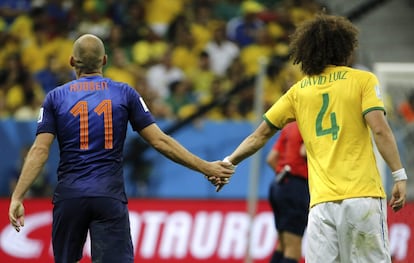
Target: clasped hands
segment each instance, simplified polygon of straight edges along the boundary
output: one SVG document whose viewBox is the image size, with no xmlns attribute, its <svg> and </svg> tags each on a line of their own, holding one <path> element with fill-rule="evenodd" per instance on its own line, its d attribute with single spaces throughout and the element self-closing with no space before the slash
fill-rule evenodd
<svg viewBox="0 0 414 263">
<path fill-rule="evenodd" d="M 213 171 L 209 171 L 212 173 L 206 174 L 205 173 L 205 178 L 209 180 L 216 188 L 216 192 L 219 192 L 222 188 L 222 187 L 230 182 L 230 179 L 233 175 L 235 171 L 236 166 L 232 164 L 232 163 L 228 161 L 227 157 L 222 161 L 217 161 L 212 163 L 216 165 L 218 164 L 219 165 L 219 169 Z"/>
</svg>

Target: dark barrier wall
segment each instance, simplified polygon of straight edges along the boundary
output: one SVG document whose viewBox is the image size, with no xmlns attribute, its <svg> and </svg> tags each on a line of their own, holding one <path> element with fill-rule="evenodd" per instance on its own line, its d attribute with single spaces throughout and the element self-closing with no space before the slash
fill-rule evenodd
<svg viewBox="0 0 414 263">
<path fill-rule="evenodd" d="M 243 198 L 247 196 L 251 158 L 240 164 L 235 175 L 231 180 L 231 184 L 225 187 L 220 193 L 216 193 L 214 188 L 200 174 L 174 163 L 152 149 L 136 143 L 140 137 L 129 128 L 125 148 L 126 157 L 124 169 L 127 194 L 132 197 L 179 198 Z M 254 126 L 249 122 L 224 122 L 202 121 L 198 120 L 190 125 L 175 132 L 172 136 L 192 152 L 205 159 L 210 161 L 224 158 L 253 130 Z M 25 146 L 30 146 L 35 136 L 36 128 L 36 122 L 21 122 L 9 119 L 0 121 L 0 195 L 5 196 L 9 195 L 10 182 L 17 176 L 21 159 L 20 153 Z M 267 198 L 268 186 L 273 178 L 273 172 L 265 163 L 265 157 L 276 137 L 264 147 L 261 156 L 261 169 L 259 181 L 259 198 Z M 56 140 L 52 147 L 45 173 L 48 181 L 53 186 L 56 182 L 56 172 L 59 156 Z M 171 123 L 167 122 L 159 122 L 161 129 L 167 129 Z"/>
</svg>

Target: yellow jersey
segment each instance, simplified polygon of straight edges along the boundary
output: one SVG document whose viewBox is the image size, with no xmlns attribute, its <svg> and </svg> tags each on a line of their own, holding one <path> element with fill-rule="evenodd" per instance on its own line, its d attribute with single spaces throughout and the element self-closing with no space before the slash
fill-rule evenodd
<svg viewBox="0 0 414 263">
<path fill-rule="evenodd" d="M 385 197 L 382 181 L 377 167 L 370 130 L 364 119 L 364 115 L 373 110 L 381 110 L 385 111 L 377 78 L 373 73 L 342 66 L 328 66 L 321 75 L 304 77 L 287 91 L 263 116 L 266 122 L 270 125 L 280 129 L 290 122 L 296 120 L 306 147 L 309 173 L 310 205 L 331 201 L 338 201 L 350 198 L 363 197 Z"/>
</svg>

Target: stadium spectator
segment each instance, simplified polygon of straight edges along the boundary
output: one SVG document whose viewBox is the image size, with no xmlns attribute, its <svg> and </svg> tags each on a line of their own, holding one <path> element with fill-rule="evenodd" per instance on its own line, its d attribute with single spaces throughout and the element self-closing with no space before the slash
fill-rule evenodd
<svg viewBox="0 0 414 263">
<path fill-rule="evenodd" d="M 115 81 L 123 82 L 134 88 L 137 86 L 137 77 L 136 75 L 139 70 L 137 66 L 129 61 L 126 54 L 127 50 L 118 47 L 112 50 L 113 59 L 112 60 L 112 64 L 107 67 L 104 71 L 105 75 L 109 78 L 113 79 Z"/>
<path fill-rule="evenodd" d="M 215 74 L 211 69 L 210 58 L 208 53 L 202 50 L 198 56 L 198 63 L 197 67 L 191 69 L 186 73 L 187 78 L 192 85 L 194 94 L 198 101 L 202 101 L 209 97 L 210 97 L 211 89 L 212 84 L 215 78 Z"/>
<path fill-rule="evenodd" d="M 195 104 L 196 100 L 192 93 L 192 89 L 191 85 L 192 84 L 187 81 L 182 80 L 178 80 L 173 82 L 169 84 L 169 95 L 166 99 L 166 103 L 171 109 L 172 113 L 173 113 L 175 118 L 179 117 L 180 109 L 181 109 L 186 106 Z"/>
<path fill-rule="evenodd" d="M 34 74 L 35 80 L 39 83 L 43 90 L 46 95 L 50 90 L 51 90 L 58 86 L 62 85 L 62 84 L 71 80 L 75 79 L 75 74 L 72 70 L 62 66 L 58 61 L 55 54 L 50 54 L 47 59 L 46 67 L 40 70 Z"/>
<path fill-rule="evenodd" d="M 76 71 L 77 80 L 66 83 L 49 93 L 43 104 L 38 121 L 37 136 L 27 155 L 17 183 L 12 195 L 9 211 L 9 220 L 18 233 L 24 225 L 24 211 L 23 202 L 25 195 L 45 165 L 51 145 L 56 135 L 58 139 L 61 158 L 58 170 L 58 179 L 53 198 L 52 244 L 55 262 L 79 262 L 82 257 L 83 248 L 88 232 L 91 239 L 92 261 L 134 263 L 134 251 L 132 245 L 126 195 L 124 191 L 122 156 L 128 121 L 146 142 L 168 158 L 188 168 L 201 173 L 214 185 L 226 182 L 233 173 L 232 167 L 224 161 L 208 162 L 192 154 L 171 137 L 161 131 L 139 94 L 127 84 L 113 81 L 103 77 L 102 68 L 106 62 L 104 45 L 98 37 L 88 34 L 80 37 L 75 41 L 70 63 Z"/>
<path fill-rule="evenodd" d="M 384 113 L 384 105 L 376 76 L 370 72 L 354 69 L 347 66 L 357 45 L 358 30 L 350 21 L 343 17 L 320 14 L 297 28 L 291 39 L 290 45 L 293 63 L 301 65 L 301 69 L 306 76 L 290 88 L 264 115 L 264 120 L 255 131 L 246 138 L 225 160 L 236 165 L 262 148 L 271 137 L 288 123 L 296 120 L 306 147 L 309 169 L 310 208 L 307 231 L 306 263 L 333 262 L 391 262 L 387 222 L 386 196 L 375 158 L 372 136 L 379 152 L 392 172 L 394 183 L 389 204 L 393 211 L 398 211 L 404 207 L 406 200 L 406 185 L 407 175 L 402 165 L 395 139 Z M 284 259 L 283 263 L 296 261 Z"/>
<path fill-rule="evenodd" d="M 181 13 L 176 16 L 174 20 L 169 24 L 165 34 L 165 38 L 168 43 L 172 46 L 174 46 L 181 42 L 180 37 L 184 34 L 190 33 L 191 24 L 192 20 L 187 16 L 183 13 Z"/>
<path fill-rule="evenodd" d="M 12 54 L 19 54 L 20 52 L 20 39 L 11 34 L 5 29 L 2 30 L 0 30 L 0 47 L 1 45 L 0 54 L 0 70 L 4 70 L 6 66 L 8 61 L 8 57 Z"/>
<path fill-rule="evenodd" d="M 145 3 L 145 18 L 146 24 L 150 26 L 153 31 L 161 37 L 164 37 L 167 31 L 170 24 L 175 20 L 177 16 L 183 13 L 183 11 L 187 9 L 186 6 L 191 1 L 185 0 L 166 1 L 164 0 L 146 0 Z"/>
<path fill-rule="evenodd" d="M 264 27 L 256 31 L 255 42 L 243 48 L 240 53 L 240 58 L 246 70 L 246 74 L 251 77 L 256 76 L 259 72 L 260 66 L 259 59 L 264 59 L 262 60 L 268 61 L 271 57 L 271 56 L 275 55 L 274 48 L 274 41 L 268 31 L 266 27 Z"/>
<path fill-rule="evenodd" d="M 232 120 L 240 119 L 237 110 L 238 100 L 236 96 L 235 96 L 230 99 L 226 100 L 222 105 L 218 105 L 210 109 L 205 115 L 208 119 L 219 121 L 222 121 L 228 119 L 234 119 Z M 222 101 L 226 99 L 226 93 L 229 91 L 230 87 L 228 86 L 229 82 L 224 79 L 226 78 L 221 77 L 217 77 L 213 79 L 208 96 L 201 101 L 201 105 L 205 105 L 213 103 L 217 101 Z M 232 109 L 236 109 L 233 112 Z M 233 108 L 230 106 L 234 106 Z"/>
<path fill-rule="evenodd" d="M 19 53 L 9 54 L 9 55 L 6 59 L 7 65 L 5 65 L 4 69 L 0 71 L 0 87 L 3 91 L 5 98 L 6 107 L 8 112 L 13 115 L 18 108 L 24 106 L 25 104 L 29 104 L 31 98 L 36 97 L 43 100 L 44 93 L 42 89 L 39 84 L 33 81 L 33 78 L 29 71 L 25 68 L 22 62 L 21 57 Z"/>
<path fill-rule="evenodd" d="M 264 108 L 267 109 L 276 101 L 295 83 L 300 80 L 303 76 L 301 72 L 299 67 L 290 63 L 287 56 L 273 56 L 268 62 L 266 70 L 266 74 L 263 85 L 263 93 Z"/>
<path fill-rule="evenodd" d="M 33 28 L 33 38 L 26 40 L 25 43 L 21 49 L 22 61 L 25 66 L 30 72 L 34 74 L 46 68 L 47 66 L 47 56 L 53 52 L 51 52 L 50 36 L 47 25 L 35 25 Z M 53 54 L 56 56 L 59 54 Z"/>
<path fill-rule="evenodd" d="M 163 56 L 160 62 L 148 68 L 146 76 L 148 85 L 148 87 L 154 91 L 157 96 L 163 100 L 168 97 L 169 93 L 168 85 L 174 81 L 183 80 L 185 76 L 184 72 L 179 68 L 172 64 L 172 50 L 168 50 Z"/>
<path fill-rule="evenodd" d="M 68 65 L 67 61 L 71 54 L 72 48 L 73 40 L 70 34 L 70 29 L 67 24 L 63 22 L 60 22 L 53 25 L 53 29 L 52 30 L 53 34 L 50 40 L 50 49 L 48 54 L 55 54 L 57 61 L 60 65 L 60 67 L 65 68 L 65 70 L 74 70 Z M 79 36 L 76 34 L 74 37 Z"/>
<path fill-rule="evenodd" d="M 194 16 L 193 20 L 190 24 L 190 32 L 194 39 L 195 49 L 199 52 L 203 51 L 206 44 L 211 40 L 212 36 L 212 30 L 214 25 L 216 21 L 212 16 L 212 11 L 211 4 L 208 0 L 203 2 L 198 2 L 194 4 Z"/>
<path fill-rule="evenodd" d="M 307 224 L 307 220 L 309 208 L 308 172 L 305 147 L 296 122 L 293 122 L 286 125 L 281 131 L 279 137 L 266 157 L 267 164 L 275 171 L 276 176 L 270 185 L 269 194 L 269 202 L 273 211 L 278 238 L 277 246 L 269 263 L 282 263 L 284 259 L 298 262 L 302 257 L 302 240 Z"/>
<path fill-rule="evenodd" d="M 239 83 L 235 85 L 235 88 L 240 89 L 237 93 L 238 106 L 238 110 L 239 114 L 244 118 L 242 119 L 250 120 L 254 120 L 255 118 L 255 112 L 253 111 L 254 101 L 254 91 L 256 83 L 256 78 L 252 77 L 248 78 L 244 77 Z"/>
<path fill-rule="evenodd" d="M 222 22 L 216 24 L 213 30 L 213 38 L 207 43 L 205 47 L 205 51 L 209 54 L 211 66 L 212 71 L 218 76 L 224 76 L 227 70 L 230 66 L 233 61 L 238 57 L 240 51 L 238 46 L 234 43 L 226 38 L 226 33 L 225 24 Z"/>
<path fill-rule="evenodd" d="M 32 6 L 28 12 L 24 12 L 22 13 L 14 19 L 8 30 L 13 35 L 18 38 L 22 46 L 26 45 L 26 41 L 31 41 L 35 37 L 33 30 L 36 27 L 40 27 L 48 24 L 49 18 L 45 8 L 42 6 Z"/>
<path fill-rule="evenodd" d="M 149 28 L 148 29 L 146 38 L 139 40 L 132 45 L 132 61 L 140 66 L 148 68 L 151 66 L 160 62 L 163 56 L 167 51 L 169 49 L 169 45 L 165 41 Z"/>
<path fill-rule="evenodd" d="M 4 19 L 7 24 L 8 25 L 12 24 L 16 18 L 17 17 L 30 11 L 32 2 L 31 0 L 4 0 L 0 1 L 0 16 Z"/>
<path fill-rule="evenodd" d="M 305 1 L 300 0 L 298 1 L 284 1 L 283 4 L 288 14 L 289 18 L 295 26 L 296 26 L 305 21 L 313 18 L 317 12 L 319 12 L 322 8 L 321 4 L 318 3 L 318 1 L 309 1 L 305 0 Z M 326 9 L 325 5 L 323 8 Z"/>
<path fill-rule="evenodd" d="M 244 0 L 241 5 L 241 10 L 242 14 L 229 20 L 227 23 L 226 29 L 227 37 L 239 45 L 239 47 L 243 48 L 255 42 L 257 31 L 265 26 L 262 20 L 259 19 L 258 14 L 266 8 L 259 3 L 253 0 Z"/>
<path fill-rule="evenodd" d="M 132 52 L 131 45 L 129 45 L 125 44 L 124 40 L 124 36 L 125 32 L 122 26 L 120 25 L 114 24 L 111 28 L 107 39 L 105 39 L 105 50 L 107 50 L 108 60 L 107 66 L 110 66 L 112 63 L 112 58 L 114 50 L 119 49 L 123 49 L 125 55 L 127 59 L 127 60 L 132 62 Z"/>
<path fill-rule="evenodd" d="M 24 103 L 17 107 L 13 114 L 13 119 L 20 121 L 33 121 L 37 119 L 39 112 L 40 106 L 44 97 L 44 94 L 41 89 L 38 83 L 32 79 L 32 75 L 28 75 L 28 80 L 27 78 L 24 82 L 23 88 Z M 36 95 L 36 90 L 38 91 Z"/>
<path fill-rule="evenodd" d="M 77 26 L 77 30 L 76 30 L 79 35 L 89 33 L 93 34 L 103 39 L 107 39 L 110 33 L 111 28 L 113 25 L 113 21 L 109 18 L 105 16 L 106 10 L 107 12 L 106 6 L 104 1 L 87 0 L 82 2 L 82 10 L 83 14 L 78 22 Z"/>
<path fill-rule="evenodd" d="M 198 50 L 193 36 L 188 28 L 184 28 L 177 31 L 177 39 L 172 47 L 171 58 L 172 63 L 174 66 L 179 68 L 186 74 L 198 65 L 199 58 L 198 56 L 200 51 Z"/>
<path fill-rule="evenodd" d="M 149 32 L 155 33 L 148 25 L 145 20 L 146 14 L 145 16 L 146 9 L 143 1 L 129 1 L 125 9 L 125 14 L 122 15 L 123 19 L 120 25 L 123 29 L 124 33 L 123 36 L 123 40 L 126 45 L 132 45 L 139 41 L 145 41 L 149 36 Z M 160 38 L 162 37 L 156 35 Z"/>
</svg>

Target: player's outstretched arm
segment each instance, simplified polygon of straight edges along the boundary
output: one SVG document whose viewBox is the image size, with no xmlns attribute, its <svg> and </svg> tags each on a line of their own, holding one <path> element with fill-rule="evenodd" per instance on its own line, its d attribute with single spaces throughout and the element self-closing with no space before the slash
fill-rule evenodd
<svg viewBox="0 0 414 263">
<path fill-rule="evenodd" d="M 226 157 L 224 161 L 225 161 L 232 165 L 233 168 L 242 161 L 255 153 L 266 144 L 266 143 L 278 130 L 269 126 L 264 120 L 254 132 L 244 139 L 240 145 L 235 149 L 233 153 Z M 217 192 L 220 191 L 223 186 L 218 186 L 216 189 Z"/>
<path fill-rule="evenodd" d="M 228 163 L 222 161 L 208 162 L 191 153 L 184 147 L 174 139 L 166 134 L 154 123 L 141 130 L 140 134 L 151 146 L 168 158 L 173 161 L 205 175 L 206 178 L 215 185 L 221 182 L 228 182 L 228 179 L 233 175 L 234 171 Z"/>
</svg>

